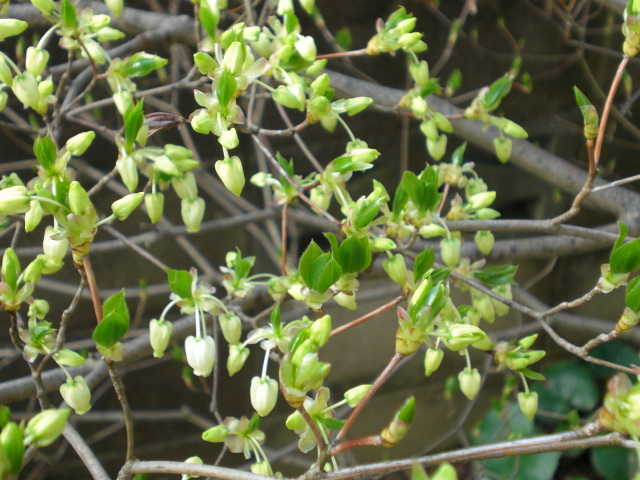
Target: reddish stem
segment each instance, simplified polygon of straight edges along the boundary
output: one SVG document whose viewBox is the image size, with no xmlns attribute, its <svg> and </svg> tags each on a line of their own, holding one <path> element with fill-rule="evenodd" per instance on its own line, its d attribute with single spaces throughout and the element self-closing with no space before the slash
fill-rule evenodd
<svg viewBox="0 0 640 480">
<path fill-rule="evenodd" d="M 343 58 L 345 57 L 360 56 L 367 55 L 366 48 L 357 50 L 344 52 L 338 52 L 320 55 L 316 55 L 316 60 L 323 59 Z"/>
<path fill-rule="evenodd" d="M 330 335 L 333 336 L 343 332 L 362 323 L 367 321 L 372 318 L 392 308 L 402 301 L 404 298 L 403 296 L 399 296 L 388 303 L 383 305 L 375 310 L 333 330 Z"/>
<path fill-rule="evenodd" d="M 94 272 L 92 267 L 91 262 L 87 255 L 83 260 L 83 265 L 81 268 L 81 273 L 85 278 L 89 287 L 97 323 L 101 322 L 103 317 L 102 314 L 102 310 L 98 288 Z"/>
<path fill-rule="evenodd" d="M 329 455 L 334 456 L 344 452 L 350 449 L 363 446 L 382 446 L 382 437 L 378 436 L 364 437 L 353 439 L 342 443 L 336 446 L 330 450 Z"/>
</svg>

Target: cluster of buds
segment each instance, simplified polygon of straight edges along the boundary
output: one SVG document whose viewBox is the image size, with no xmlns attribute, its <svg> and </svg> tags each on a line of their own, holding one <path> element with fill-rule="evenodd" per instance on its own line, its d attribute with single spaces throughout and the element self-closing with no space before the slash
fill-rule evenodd
<svg viewBox="0 0 640 480">
<path fill-rule="evenodd" d="M 379 18 L 376 24 L 377 33 L 369 41 L 367 47 L 367 54 L 372 55 L 377 55 L 383 53 L 394 53 L 398 50 L 402 50 L 408 53 L 419 53 L 425 51 L 427 47 L 426 43 L 421 40 L 423 34 L 418 32 L 413 32 L 417 19 L 412 15 L 407 13 L 404 7 L 400 7 L 390 15 L 386 22 Z"/>
<path fill-rule="evenodd" d="M 626 284 L 630 274 L 640 268 L 640 239 L 636 239 L 624 244 L 628 231 L 628 227 L 623 223 L 619 221 L 620 234 L 611 251 L 608 264 L 601 265 L 601 276 L 598 282 L 598 286 L 603 293 L 608 293 L 617 288 Z"/>
<path fill-rule="evenodd" d="M 607 391 L 604 401 L 604 405 L 600 412 L 599 420 L 602 426 L 610 430 L 628 434 L 634 437 L 640 436 L 640 384 L 636 383 L 634 386 L 626 374 L 619 373 L 610 379 L 607 384 Z"/>
<path fill-rule="evenodd" d="M 309 327 L 299 331 L 296 335 L 297 340 L 283 358 L 280 364 L 280 388 L 287 403 L 293 408 L 299 408 L 303 403 L 307 393 L 311 390 L 318 390 L 322 385 L 331 368 L 330 364 L 318 361 L 318 350 L 325 345 L 329 338 L 331 330 L 331 318 L 328 314 L 313 322 Z"/>
<path fill-rule="evenodd" d="M 633 57 L 637 55 L 640 50 L 640 6 L 636 0 L 629 0 L 624 10 L 623 17 L 624 22 L 622 26 L 622 32 L 625 38 L 623 45 L 623 51 L 626 56 Z"/>
<path fill-rule="evenodd" d="M 538 334 L 534 334 L 520 339 L 517 345 L 512 345 L 506 342 L 501 342 L 496 345 L 494 351 L 494 359 L 497 365 L 515 371 L 521 371 L 526 369 L 531 365 L 541 360 L 547 353 L 543 350 L 529 350 L 537 338 Z"/>
</svg>

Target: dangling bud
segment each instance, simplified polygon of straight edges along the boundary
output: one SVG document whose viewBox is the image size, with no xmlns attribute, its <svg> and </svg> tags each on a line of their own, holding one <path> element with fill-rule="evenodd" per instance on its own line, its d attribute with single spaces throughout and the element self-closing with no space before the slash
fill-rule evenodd
<svg viewBox="0 0 640 480">
<path fill-rule="evenodd" d="M 38 89 L 38 84 L 32 74 L 27 72 L 14 76 L 13 80 L 12 89 L 17 98 L 25 105 L 40 113 L 44 113 L 40 107 L 41 99 L 40 93 Z"/>
<path fill-rule="evenodd" d="M 217 161 L 215 165 L 215 169 L 225 186 L 233 193 L 238 196 L 241 194 L 245 181 L 242 164 L 241 160 L 236 156 L 234 156 L 226 159 Z"/>
<path fill-rule="evenodd" d="M 432 140 L 427 137 L 427 149 L 432 158 L 437 162 L 441 160 L 446 152 L 447 142 L 447 136 L 444 134 L 440 134 L 436 140 Z"/>
<path fill-rule="evenodd" d="M 245 362 L 249 355 L 249 349 L 245 348 L 240 344 L 233 344 L 229 346 L 229 354 L 227 362 L 227 369 L 230 377 L 232 376 L 240 370 L 243 366 Z"/>
<path fill-rule="evenodd" d="M 535 392 L 520 392 L 517 396 L 519 407 L 522 412 L 525 416 L 532 421 L 537 411 L 538 405 L 538 394 Z"/>
<path fill-rule="evenodd" d="M 118 159 L 116 162 L 116 167 L 121 177 L 122 181 L 131 193 L 137 189 L 138 182 L 138 176 L 137 167 L 135 161 L 131 156 L 127 155 Z"/>
<path fill-rule="evenodd" d="M 162 358 L 170 340 L 173 326 L 171 322 L 163 321 L 165 320 L 159 321 L 153 318 L 150 322 L 150 343 L 153 349 L 153 354 L 155 358 Z"/>
<path fill-rule="evenodd" d="M 384 270 L 390 276 L 391 280 L 403 287 L 407 284 L 407 277 L 406 266 L 404 258 L 402 254 L 397 254 L 393 256 L 384 260 L 382 265 Z"/>
<path fill-rule="evenodd" d="M 424 362 L 425 374 L 427 377 L 434 373 L 438 369 L 442 362 L 444 353 L 441 349 L 428 348 L 426 352 Z"/>
<path fill-rule="evenodd" d="M 253 407 L 260 416 L 263 417 L 267 416 L 273 409 L 276 403 L 278 395 L 278 383 L 277 381 L 266 376 L 262 378 L 256 376 L 252 378 L 250 391 L 251 403 Z"/>
<path fill-rule="evenodd" d="M 188 363 L 192 368 L 195 375 L 205 377 L 209 376 L 213 369 L 215 361 L 215 354 L 216 348 L 215 343 L 212 337 L 208 336 L 196 338 L 192 336 L 188 336 L 185 341 L 185 351 Z"/>
<path fill-rule="evenodd" d="M 39 224 L 42 218 L 43 214 L 43 210 L 38 200 L 34 200 L 30 202 L 30 207 L 29 211 L 25 215 L 25 225 L 24 223 L 25 232 L 30 232 L 34 230 Z"/>
<path fill-rule="evenodd" d="M 475 243 L 478 249 L 482 254 L 486 256 L 490 254 L 494 245 L 495 239 L 491 231 L 478 231 L 474 238 Z"/>
<path fill-rule="evenodd" d="M 467 367 L 459 373 L 458 378 L 460 388 L 462 392 L 469 400 L 473 400 L 477 394 L 480 388 L 481 380 L 481 376 L 476 368 L 471 368 Z"/>
<path fill-rule="evenodd" d="M 443 263 L 449 267 L 454 268 L 457 264 L 460 258 L 461 242 L 459 238 L 450 237 L 442 240 L 440 245 L 441 249 L 441 254 Z"/>
<path fill-rule="evenodd" d="M 181 209 L 182 219 L 189 233 L 195 233 L 199 231 L 201 222 L 204 215 L 205 203 L 202 198 L 199 197 L 194 199 L 183 199 L 181 203 Z"/>
<path fill-rule="evenodd" d="M 130 194 L 112 203 L 111 208 L 114 215 L 117 219 L 122 221 L 129 217 L 134 210 L 139 206 L 142 201 L 144 196 L 144 192 L 139 192 Z"/>
<path fill-rule="evenodd" d="M 25 186 L 21 185 L 16 185 L 0 190 L 0 214 L 19 214 L 28 212 L 31 207 L 30 203 L 31 201 L 31 196 Z"/>
<path fill-rule="evenodd" d="M 78 181 L 74 181 L 70 184 L 68 196 L 70 210 L 76 215 L 83 216 L 89 208 L 93 208 L 93 205 L 86 191 Z"/>
<path fill-rule="evenodd" d="M 73 380 L 69 379 L 65 384 L 61 385 L 60 392 L 63 398 L 68 405 L 73 408 L 78 415 L 82 415 L 91 409 L 91 402 L 90 404 L 91 392 L 85 380 L 82 376 L 76 376 Z"/>
<path fill-rule="evenodd" d="M 152 224 L 157 223 L 160 219 L 163 213 L 164 199 L 163 193 L 159 192 L 149 193 L 145 195 L 145 204 L 149 218 Z"/>
<path fill-rule="evenodd" d="M 77 156 L 82 156 L 89 147 L 93 141 L 95 137 L 95 131 L 88 131 L 76 135 L 69 139 L 66 143 L 66 148 L 72 155 Z"/>
<path fill-rule="evenodd" d="M 219 316 L 218 319 L 223 335 L 226 341 L 231 345 L 238 344 L 241 337 L 242 330 L 242 326 L 241 319 L 236 315 L 232 313 L 226 313 Z"/>
<path fill-rule="evenodd" d="M 180 199 L 193 199 L 197 197 L 198 190 L 195 177 L 192 172 L 187 172 L 181 176 L 175 176 L 171 178 L 171 183 L 174 190 Z"/>
<path fill-rule="evenodd" d="M 44 70 L 48 62 L 49 58 L 49 52 L 44 49 L 31 46 L 27 49 L 26 56 L 26 70 L 30 73 L 35 77 L 41 74 Z"/>
<path fill-rule="evenodd" d="M 512 140 L 505 138 L 495 138 L 493 142 L 496 155 L 500 162 L 504 164 L 507 163 L 511 156 L 512 150 Z"/>
</svg>

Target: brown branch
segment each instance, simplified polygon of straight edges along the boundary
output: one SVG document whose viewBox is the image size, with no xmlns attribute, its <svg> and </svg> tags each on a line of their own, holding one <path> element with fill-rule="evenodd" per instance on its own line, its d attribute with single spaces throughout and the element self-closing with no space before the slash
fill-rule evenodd
<svg viewBox="0 0 640 480">
<path fill-rule="evenodd" d="M 330 336 L 334 336 L 369 320 L 384 312 L 389 310 L 401 302 L 404 298 L 403 296 L 399 296 L 394 299 L 378 308 L 350 322 L 346 324 L 336 328 L 331 332 Z"/>
</svg>

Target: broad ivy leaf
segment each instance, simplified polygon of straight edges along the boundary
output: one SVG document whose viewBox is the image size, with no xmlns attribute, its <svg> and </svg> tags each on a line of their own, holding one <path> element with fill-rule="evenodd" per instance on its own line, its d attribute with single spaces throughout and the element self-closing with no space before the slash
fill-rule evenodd
<svg viewBox="0 0 640 480">
<path fill-rule="evenodd" d="M 545 370 L 545 375 L 549 383 L 549 388 L 557 393 L 563 398 L 567 400 L 574 408 L 581 410 L 592 410 L 598 405 L 599 399 L 599 393 L 595 381 L 594 375 L 586 366 L 573 361 L 557 362 L 549 368 Z"/>
</svg>

